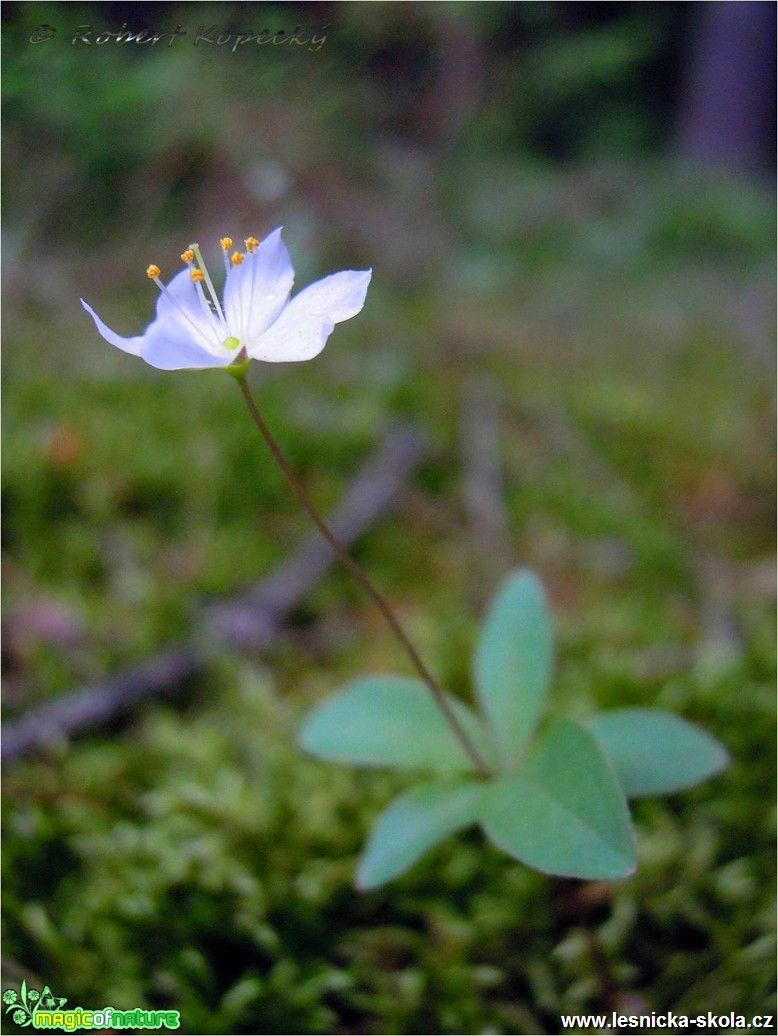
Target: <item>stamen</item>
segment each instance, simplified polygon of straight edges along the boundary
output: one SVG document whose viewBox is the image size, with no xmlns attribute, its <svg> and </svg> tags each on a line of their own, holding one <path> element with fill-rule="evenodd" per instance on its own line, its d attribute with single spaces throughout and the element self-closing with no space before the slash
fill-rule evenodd
<svg viewBox="0 0 778 1036">
<path fill-rule="evenodd" d="M 198 243 L 193 243 L 189 247 L 194 253 L 197 264 L 199 267 L 209 291 L 213 302 L 214 307 L 223 326 L 227 331 L 227 323 L 218 297 L 202 257 Z"/>
<path fill-rule="evenodd" d="M 181 254 L 181 259 L 185 264 L 190 265 L 194 262 L 194 252 L 190 249 L 188 249 Z"/>
<path fill-rule="evenodd" d="M 251 258 L 251 284 L 248 303 L 248 311 L 250 315 L 253 310 L 257 279 L 257 274 L 258 258 L 256 251 L 259 246 L 259 241 L 254 237 L 249 237 L 246 241 L 246 246 Z"/>
<path fill-rule="evenodd" d="M 152 280 L 157 280 L 161 275 L 161 271 L 159 267 L 153 264 L 148 266 L 146 273 L 148 278 Z"/>
<path fill-rule="evenodd" d="M 247 329 L 245 325 L 244 312 L 243 291 L 236 291 L 237 307 L 237 324 L 241 335 L 247 333 Z M 237 268 L 244 262 L 245 256 L 236 250 L 229 259 L 226 250 L 224 256 L 226 273 L 228 280 L 231 272 L 231 267 Z"/>
<path fill-rule="evenodd" d="M 213 332 L 218 343 L 221 336 L 219 330 L 213 326 L 213 322 L 221 316 L 222 331 L 226 331 L 227 327 L 221 312 L 217 315 L 216 308 L 213 302 L 206 298 L 203 288 L 203 281 L 207 281 L 207 272 L 196 267 L 193 262 L 190 275 L 195 287 L 200 305 L 206 324 Z M 202 258 L 198 255 L 198 260 Z"/>
<path fill-rule="evenodd" d="M 228 237 L 220 238 L 220 244 L 223 251 L 228 252 L 231 247 L 233 243 L 232 239 Z"/>
<path fill-rule="evenodd" d="M 204 278 L 201 270 L 193 270 L 192 277 L 202 312 L 206 323 L 213 332 L 218 341 L 221 336 L 221 331 L 212 325 L 217 318 L 212 306 L 206 298 L 202 284 Z M 194 273 L 200 275 L 195 278 Z"/>
</svg>

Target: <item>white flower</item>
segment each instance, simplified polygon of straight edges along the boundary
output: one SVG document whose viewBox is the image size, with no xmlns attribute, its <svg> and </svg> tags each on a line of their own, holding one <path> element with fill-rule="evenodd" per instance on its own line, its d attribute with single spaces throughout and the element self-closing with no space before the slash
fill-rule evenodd
<svg viewBox="0 0 778 1036">
<path fill-rule="evenodd" d="M 260 244 L 254 237 L 246 239 L 246 252 L 229 255 L 232 239 L 224 238 L 221 242 L 226 270 L 223 303 L 219 300 L 197 244 L 191 245 L 180 258 L 188 265 L 165 286 L 161 281 L 159 268 L 151 265 L 146 273 L 161 289 L 155 318 L 143 335 L 125 338 L 110 330 L 87 303 L 81 300 L 103 338 L 123 351 L 139 356 L 152 366 L 163 370 L 221 367 L 251 359 L 273 362 L 301 361 L 313 358 L 322 350 L 335 324 L 356 315 L 362 309 L 372 271 L 341 271 L 317 281 L 290 299 L 294 275 L 290 257 L 278 228 Z"/>
</svg>

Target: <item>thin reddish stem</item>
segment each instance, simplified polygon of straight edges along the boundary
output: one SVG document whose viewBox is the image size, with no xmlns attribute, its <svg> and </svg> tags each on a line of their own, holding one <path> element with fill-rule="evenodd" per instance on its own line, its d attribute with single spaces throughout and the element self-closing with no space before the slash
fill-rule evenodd
<svg viewBox="0 0 778 1036">
<path fill-rule="evenodd" d="M 244 373 L 236 377 L 251 416 L 298 502 L 311 519 L 319 531 L 380 612 L 404 650 L 419 676 L 430 692 L 450 727 L 479 774 L 485 777 L 491 776 L 491 772 L 454 712 L 448 699 L 426 666 L 384 597 L 377 589 L 365 571 L 330 530 L 310 500 L 297 476 L 290 466 L 256 406 Z"/>
</svg>

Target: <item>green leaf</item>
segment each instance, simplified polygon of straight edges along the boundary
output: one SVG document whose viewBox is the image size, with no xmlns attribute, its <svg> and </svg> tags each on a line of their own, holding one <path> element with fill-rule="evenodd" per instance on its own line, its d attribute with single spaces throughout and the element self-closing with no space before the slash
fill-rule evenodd
<svg viewBox="0 0 778 1036">
<path fill-rule="evenodd" d="M 608 879 L 625 877 L 636 869 L 634 835 L 624 795 L 594 737 L 574 721 L 556 719 L 548 725 L 530 752 L 521 773 L 502 777 L 493 782 L 484 796 L 481 818 L 486 834 L 493 843 L 513 857 L 545 873 L 585 879 Z"/>
<path fill-rule="evenodd" d="M 334 695 L 309 714 L 299 734 L 298 743 L 303 749 L 320 758 L 361 765 L 472 772 L 475 768 L 429 691 L 421 681 L 398 677 L 373 677 L 360 680 Z M 487 764 L 493 761 L 494 752 L 483 723 L 464 705 L 447 695 L 451 708 Z"/>
<path fill-rule="evenodd" d="M 721 771 L 729 763 L 727 752 L 717 740 L 700 728 L 670 713 L 652 709 L 633 708 L 604 712 L 591 717 L 586 724 L 609 759 L 625 792 L 628 797 L 668 793 L 691 786 Z"/>
<path fill-rule="evenodd" d="M 418 786 L 398 797 L 379 817 L 372 831 L 360 863 L 356 879 L 357 887 L 364 890 L 380 886 L 409 869 L 426 851 L 454 833 L 476 822 L 486 786 L 483 782 L 451 782 L 446 784 L 432 783 Z"/>
<path fill-rule="evenodd" d="M 510 770 L 518 767 L 524 749 L 536 728 L 550 683 L 552 664 L 552 634 L 544 592 L 537 578 L 528 570 L 520 569 L 508 579 L 496 596 L 482 630 L 475 652 L 475 683 L 480 703 L 494 730 L 504 768 Z"/>
</svg>

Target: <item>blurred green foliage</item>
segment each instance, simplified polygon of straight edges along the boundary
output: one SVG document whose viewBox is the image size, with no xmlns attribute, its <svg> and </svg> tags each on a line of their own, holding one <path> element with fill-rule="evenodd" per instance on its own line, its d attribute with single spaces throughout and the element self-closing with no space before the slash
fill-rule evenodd
<svg viewBox="0 0 778 1036">
<path fill-rule="evenodd" d="M 559 1013 L 640 1004 L 651 1010 L 770 1012 L 773 980 L 773 631 L 772 202 L 759 185 L 672 166 L 656 149 L 671 133 L 669 101 L 691 5 L 619 4 L 588 20 L 571 4 L 133 5 L 8 3 L 4 12 L 5 222 L 4 520 L 6 719 L 130 663 L 187 632 L 202 605 L 270 572 L 306 528 L 250 425 L 234 385 L 216 373 L 163 375 L 97 339 L 77 300 L 81 294 L 121 333 L 137 333 L 149 318 L 155 296 L 142 271 L 154 260 L 169 274 L 184 244 L 286 227 L 300 283 L 342 266 L 375 267 L 366 310 L 337 331 L 316 364 L 256 368 L 251 374 L 268 421 L 322 508 L 332 505 L 381 434 L 400 418 L 414 420 L 432 437 L 434 453 L 388 516 L 356 548 L 397 607 L 430 667 L 454 693 L 467 694 L 469 656 L 482 609 L 501 575 L 464 503 L 467 400 L 484 377 L 496 407 L 507 522 L 506 564 L 530 563 L 548 588 L 561 645 L 552 708 L 583 715 L 597 708 L 655 704 L 702 723 L 727 745 L 734 763 L 724 776 L 689 794 L 637 806 L 640 864 L 636 877 L 613 887 L 548 881 L 497 855 L 472 833 L 447 844 L 386 890 L 358 896 L 351 884 L 357 853 L 378 810 L 400 788 L 397 777 L 322 766 L 293 751 L 293 733 L 304 711 L 351 676 L 400 669 L 394 643 L 345 575 L 335 570 L 308 598 L 261 661 L 224 652 L 171 703 L 146 705 L 128 726 L 97 732 L 7 769 L 4 866 L 7 982 L 37 976 L 75 1005 L 170 1006 L 182 1011 L 182 1032 L 556 1033 Z M 127 18 L 134 28 L 217 23 L 248 29 L 332 26 L 321 51 L 194 49 L 189 38 L 159 50 L 70 46 L 69 31 L 82 22 L 118 29 Z M 59 30 L 49 43 L 29 44 L 30 32 L 45 21 Z"/>
</svg>

